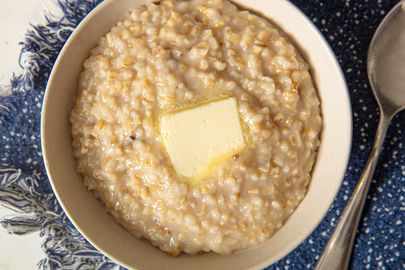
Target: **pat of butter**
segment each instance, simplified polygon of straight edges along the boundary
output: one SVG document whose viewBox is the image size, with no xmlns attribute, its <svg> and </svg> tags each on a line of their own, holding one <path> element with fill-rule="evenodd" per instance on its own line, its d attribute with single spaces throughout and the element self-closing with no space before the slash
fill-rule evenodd
<svg viewBox="0 0 405 270">
<path fill-rule="evenodd" d="M 178 174 L 190 178 L 197 178 L 207 172 L 222 161 L 229 158 L 244 147 L 245 143 L 238 113 L 237 103 L 235 98 L 228 98 L 222 100 L 216 101 L 171 113 L 162 116 L 159 125 L 160 131 L 166 150 L 175 169 Z"/>
</svg>

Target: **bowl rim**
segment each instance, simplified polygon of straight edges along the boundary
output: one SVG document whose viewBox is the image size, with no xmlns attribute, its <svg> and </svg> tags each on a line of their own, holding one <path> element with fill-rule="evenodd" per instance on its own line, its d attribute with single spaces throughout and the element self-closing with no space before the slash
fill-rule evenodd
<svg viewBox="0 0 405 270">
<path fill-rule="evenodd" d="M 254 269 L 267 267 L 275 263 L 292 252 L 300 245 L 314 232 L 325 217 L 334 202 L 344 180 L 347 169 L 350 159 L 352 144 L 353 120 L 352 115 L 352 106 L 349 91 L 345 77 L 341 67 L 331 47 L 321 32 L 314 24 L 299 8 L 289 1 L 279 0 L 272 1 L 281 1 L 295 12 L 297 16 L 301 17 L 310 30 L 314 32 L 328 55 L 333 64 L 337 76 L 340 80 L 341 86 L 345 90 L 342 94 L 348 106 L 343 109 L 347 110 L 347 130 L 344 134 L 348 143 L 342 151 L 345 155 L 345 166 L 342 168 L 341 175 L 335 178 L 341 179 L 333 192 L 333 196 L 328 203 L 329 207 L 322 211 L 322 218 L 317 221 L 316 225 L 308 231 L 302 239 L 296 239 L 290 244 L 290 248 L 281 254 L 276 255 L 275 258 L 266 260 L 262 262 L 255 264 Z M 95 16 L 103 9 L 115 0 L 104 0 L 86 15 L 73 31 L 63 46 L 53 66 L 47 82 L 41 109 L 41 121 L 40 125 L 41 141 L 41 145 L 46 173 L 54 193 L 64 212 L 74 226 L 88 242 L 104 255 L 116 263 L 129 269 L 138 269 L 118 258 L 94 242 L 81 228 L 77 221 L 74 220 L 61 199 L 58 189 L 55 186 L 55 181 L 52 177 L 50 172 L 48 163 L 45 138 L 44 139 L 45 127 L 45 118 L 49 95 L 49 89 L 54 79 L 56 71 L 66 51 L 75 40 L 76 35 L 87 23 L 90 19 Z M 284 29 L 276 24 L 276 27 Z M 316 161 L 313 168 L 316 166 Z"/>
</svg>

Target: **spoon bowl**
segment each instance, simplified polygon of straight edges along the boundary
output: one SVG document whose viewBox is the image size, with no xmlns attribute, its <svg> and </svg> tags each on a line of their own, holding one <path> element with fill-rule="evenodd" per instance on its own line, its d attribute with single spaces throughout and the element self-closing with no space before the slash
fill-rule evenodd
<svg viewBox="0 0 405 270">
<path fill-rule="evenodd" d="M 379 104 L 380 110 L 385 110 L 395 114 L 399 111 L 405 108 L 405 30 L 405 2 L 401 1 L 398 5 L 394 7 L 387 17 L 382 22 L 375 33 L 370 45 L 368 55 L 368 67 L 369 80 L 376 99 Z"/>
</svg>

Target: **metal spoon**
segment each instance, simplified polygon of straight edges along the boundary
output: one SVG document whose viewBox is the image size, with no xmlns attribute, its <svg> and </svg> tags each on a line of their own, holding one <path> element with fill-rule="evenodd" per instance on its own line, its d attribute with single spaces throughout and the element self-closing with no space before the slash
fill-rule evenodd
<svg viewBox="0 0 405 270">
<path fill-rule="evenodd" d="M 368 64 L 367 66 L 369 79 L 373 93 L 379 105 L 380 117 L 374 144 L 367 162 L 360 178 L 334 232 L 327 245 L 316 267 L 317 270 L 342 270 L 347 269 L 349 264 L 352 248 L 362 211 L 386 132 L 392 119 L 397 113 L 405 108 L 405 1 L 400 1 L 388 14 L 381 23 L 373 37 L 368 52 Z"/>
</svg>

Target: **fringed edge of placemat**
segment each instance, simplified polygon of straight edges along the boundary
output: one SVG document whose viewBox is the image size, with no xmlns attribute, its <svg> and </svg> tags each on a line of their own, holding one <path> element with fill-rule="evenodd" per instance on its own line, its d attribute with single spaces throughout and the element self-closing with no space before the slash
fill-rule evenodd
<svg viewBox="0 0 405 270">
<path fill-rule="evenodd" d="M 14 213 L 8 216 L 0 217 L 0 224 L 11 234 L 22 235 L 34 232 L 39 233 L 43 241 L 41 247 L 47 256 L 36 264 L 40 269 L 124 269 L 103 255 L 87 242 L 84 238 L 72 225 L 62 210 L 53 193 L 47 178 L 34 171 L 30 173 L 25 173 L 20 169 L 8 164 L 0 164 L 0 205 L 9 209 Z M 0 125 L 2 117 L 6 117 L 12 108 L 14 96 L 23 93 L 35 91 L 42 97 L 45 90 L 46 82 L 55 61 L 60 51 L 73 30 L 88 13 L 102 1 L 96 0 L 58 0 L 57 4 L 64 16 L 57 18 L 49 14 L 44 14 L 46 23 L 42 25 L 31 25 L 20 45 L 22 47 L 19 59 L 19 64 L 22 68 L 22 74 L 13 74 L 11 81 L 11 96 L 3 97 L 0 104 Z"/>
</svg>

